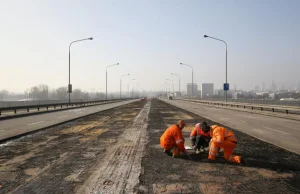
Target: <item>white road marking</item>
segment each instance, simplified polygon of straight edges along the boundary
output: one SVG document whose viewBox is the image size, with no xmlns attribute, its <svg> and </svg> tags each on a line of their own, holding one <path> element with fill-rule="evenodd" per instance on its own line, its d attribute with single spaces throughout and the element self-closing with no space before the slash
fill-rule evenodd
<svg viewBox="0 0 300 194">
<path fill-rule="evenodd" d="M 288 135 L 289 134 L 291 134 L 286 132 L 285 132 L 273 129 L 269 127 L 263 127 L 266 129 L 280 133 Z"/>
<path fill-rule="evenodd" d="M 46 121 L 38 121 L 40 122 L 36 122 L 27 124 L 28 125 L 33 125 L 38 124 Z"/>
<path fill-rule="evenodd" d="M 69 116 L 67 115 L 63 116 L 57 118 L 63 118 Z"/>
</svg>

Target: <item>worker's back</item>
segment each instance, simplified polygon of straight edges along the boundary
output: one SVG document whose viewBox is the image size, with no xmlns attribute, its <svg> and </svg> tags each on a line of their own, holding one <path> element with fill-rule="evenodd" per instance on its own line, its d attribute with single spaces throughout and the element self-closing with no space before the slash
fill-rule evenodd
<svg viewBox="0 0 300 194">
<path fill-rule="evenodd" d="M 161 146 L 165 147 L 166 145 L 167 147 L 171 146 L 171 147 L 175 145 L 176 143 L 176 137 L 178 136 L 182 136 L 182 135 L 181 131 L 177 125 L 173 125 L 166 129 L 166 130 L 163 134 L 160 139 Z"/>
<path fill-rule="evenodd" d="M 229 137 L 233 137 L 234 135 L 235 134 L 231 131 L 226 129 L 226 128 L 218 126 L 212 126 L 213 128 L 213 138 L 216 142 L 221 143 L 226 139 Z"/>
</svg>

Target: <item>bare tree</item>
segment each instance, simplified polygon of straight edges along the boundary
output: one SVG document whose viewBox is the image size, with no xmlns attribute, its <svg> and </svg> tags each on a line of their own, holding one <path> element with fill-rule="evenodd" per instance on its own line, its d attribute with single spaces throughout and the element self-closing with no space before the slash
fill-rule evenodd
<svg viewBox="0 0 300 194">
<path fill-rule="evenodd" d="M 9 94 L 10 93 L 6 90 L 1 90 L 0 93 L 0 101 L 3 101 L 3 99 L 7 98 Z"/>
<path fill-rule="evenodd" d="M 56 89 L 57 97 L 59 100 L 67 100 L 67 87 L 58 87 L 60 88 Z"/>
</svg>

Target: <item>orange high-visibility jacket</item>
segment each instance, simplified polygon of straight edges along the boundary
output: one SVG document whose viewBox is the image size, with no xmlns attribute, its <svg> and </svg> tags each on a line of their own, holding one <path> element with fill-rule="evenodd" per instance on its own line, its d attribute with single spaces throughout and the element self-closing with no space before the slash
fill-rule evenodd
<svg viewBox="0 0 300 194">
<path fill-rule="evenodd" d="M 194 128 L 191 132 L 190 137 L 190 139 L 195 139 L 197 135 L 205 136 L 208 137 L 210 136 L 210 132 L 205 133 L 202 129 L 201 130 L 200 124 L 201 123 L 196 124 Z"/>
<path fill-rule="evenodd" d="M 232 131 L 226 129 L 226 128 L 218 126 L 214 125 L 216 126 L 212 126 L 213 129 L 212 140 L 217 143 L 222 143 L 226 140 L 227 140 L 237 143 L 237 139 Z"/>
<path fill-rule="evenodd" d="M 181 152 L 185 152 L 186 151 L 184 145 L 184 140 L 181 129 L 176 125 L 174 125 L 170 127 L 166 129 L 166 130 L 160 138 L 160 144 L 163 148 L 167 149 L 171 149 L 176 146 Z"/>
</svg>

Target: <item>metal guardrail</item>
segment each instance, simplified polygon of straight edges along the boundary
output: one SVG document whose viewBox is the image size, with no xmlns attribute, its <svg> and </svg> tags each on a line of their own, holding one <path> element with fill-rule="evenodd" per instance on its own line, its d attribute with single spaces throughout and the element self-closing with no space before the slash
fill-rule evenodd
<svg viewBox="0 0 300 194">
<path fill-rule="evenodd" d="M 297 108 L 285 107 L 268 106 L 248 104 L 227 102 L 213 101 L 194 100 L 190 99 L 179 99 L 182 101 L 186 101 L 204 104 L 211 105 L 227 107 L 233 107 L 247 109 L 255 110 L 266 111 L 276 112 L 288 114 L 295 114 L 300 115 L 300 109 L 296 107 Z"/>
<path fill-rule="evenodd" d="M 0 108 L 0 117 L 4 111 L 5 112 L 13 111 L 16 115 L 18 111 L 24 110 L 27 112 L 31 112 L 29 111 L 33 109 L 39 111 L 40 111 L 40 109 L 44 108 L 47 110 L 52 107 L 53 107 L 54 110 L 58 108 L 67 108 L 81 106 L 88 106 L 106 103 L 110 102 L 114 102 L 121 101 L 129 100 L 132 98 L 128 99 L 121 99 L 107 100 L 109 101 L 104 100 L 92 101 L 80 102 L 66 103 L 48 104 L 31 105 L 27 106 L 22 106 L 8 107 L 4 107 Z"/>
<path fill-rule="evenodd" d="M 244 103 L 262 105 L 272 105 L 287 106 L 296 107 L 300 107 L 300 99 L 290 100 L 280 100 L 262 99 L 234 99 L 228 98 L 227 102 L 238 103 Z M 213 101 L 220 101 L 220 102 L 224 100 L 224 98 L 196 98 L 190 99 L 192 98 L 185 98 L 187 99 L 196 100 Z"/>
</svg>

